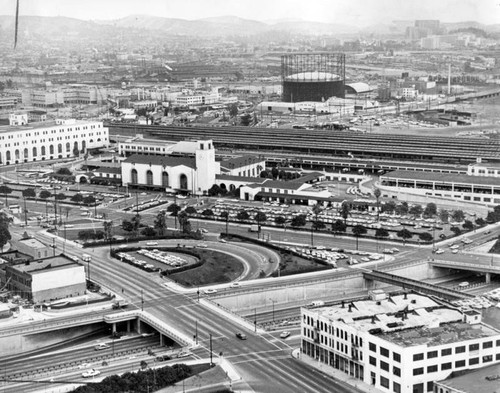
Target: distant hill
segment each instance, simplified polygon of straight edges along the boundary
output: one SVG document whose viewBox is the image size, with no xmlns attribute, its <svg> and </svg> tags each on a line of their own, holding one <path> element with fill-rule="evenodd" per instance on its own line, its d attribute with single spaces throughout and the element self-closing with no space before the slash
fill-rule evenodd
<svg viewBox="0 0 500 393">
<path fill-rule="evenodd" d="M 75 37 L 102 37 L 108 34 L 115 34 L 121 31 L 128 31 L 139 30 L 160 32 L 164 34 L 181 35 L 205 37 L 228 36 L 247 36 L 267 34 L 271 37 L 277 32 L 283 32 L 295 34 L 322 35 L 329 35 L 348 34 L 355 35 L 360 33 L 367 34 L 373 33 L 385 34 L 391 31 L 390 24 L 379 24 L 363 28 L 342 24 L 313 22 L 294 19 L 285 19 L 263 22 L 251 20 L 229 15 L 192 20 L 169 18 L 147 15 L 132 15 L 116 20 L 106 20 L 88 21 L 65 17 L 20 16 L 19 25 L 20 33 L 43 37 L 53 37 L 57 39 L 62 39 L 66 36 Z M 500 31 L 500 25 L 486 26 L 476 22 L 462 22 L 458 23 L 442 23 L 449 30 L 468 28 L 475 28 L 487 31 Z M 0 16 L 0 30 L 10 35 L 14 28 L 14 18 L 10 16 Z"/>
</svg>

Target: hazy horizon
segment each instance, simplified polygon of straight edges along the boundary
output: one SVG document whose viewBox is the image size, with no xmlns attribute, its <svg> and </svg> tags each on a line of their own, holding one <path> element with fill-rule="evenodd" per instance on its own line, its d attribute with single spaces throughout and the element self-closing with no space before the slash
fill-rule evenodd
<svg viewBox="0 0 500 393">
<path fill-rule="evenodd" d="M 394 20 L 437 19 L 444 23 L 472 21 L 487 24 L 500 24 L 500 0 L 442 0 L 438 3 L 434 0 L 357 0 L 274 0 L 255 0 L 251 2 L 235 0 L 145 0 L 141 1 L 133 0 L 64 0 L 20 0 L 20 16 L 64 16 L 84 20 L 111 20 L 133 15 L 144 15 L 192 20 L 210 17 L 231 16 L 264 22 L 268 22 L 272 20 L 295 19 L 307 21 L 363 26 L 389 23 Z M 5 15 L 14 15 L 16 0 L 0 0 Z"/>
</svg>

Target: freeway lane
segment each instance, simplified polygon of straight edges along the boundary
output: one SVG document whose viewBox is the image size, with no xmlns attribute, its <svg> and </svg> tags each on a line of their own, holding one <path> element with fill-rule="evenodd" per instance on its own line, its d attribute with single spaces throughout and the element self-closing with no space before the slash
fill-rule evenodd
<svg viewBox="0 0 500 393">
<path fill-rule="evenodd" d="M 141 290 L 144 294 L 144 309 L 187 334 L 193 335 L 198 323 L 198 337 L 200 345 L 208 357 L 210 334 L 212 335 L 214 353 L 218 355 L 222 352 L 223 356 L 239 356 L 236 368 L 256 391 L 265 392 L 297 391 L 298 386 L 302 392 L 329 392 L 332 384 L 332 380 L 316 373 L 290 357 L 291 349 L 288 344 L 269 335 L 260 336 L 242 328 L 232 320 L 226 320 L 217 313 L 197 302 L 195 296 L 175 293 L 166 288 L 158 275 L 137 270 L 133 266 L 110 260 L 107 256 L 109 252 L 107 247 L 86 249 L 85 253 L 92 255 L 91 274 L 99 282 L 120 292 L 121 288 L 125 289 L 124 295 L 140 309 Z M 82 255 L 82 250 L 70 243 L 66 243 L 67 254 L 74 255 Z M 236 338 L 235 332 L 242 330 L 247 334 L 248 340 L 244 342 Z M 350 392 L 355 390 L 347 386 L 338 392 Z M 58 238 L 55 243 L 58 247 L 63 246 Z"/>
<path fill-rule="evenodd" d="M 235 363 L 235 368 L 256 391 L 265 392 L 287 392 L 300 390 L 306 392 L 329 392 L 332 388 L 333 380 L 291 358 L 291 348 L 287 343 L 268 334 L 256 335 L 251 331 L 242 328 L 232 320 L 223 318 L 219 314 L 197 302 L 195 294 L 181 294 L 173 292 L 164 286 L 164 282 L 157 274 L 147 273 L 130 266 L 108 258 L 109 251 L 107 246 L 84 251 L 92 256 L 91 273 L 100 283 L 113 289 L 118 293 L 124 288 L 123 295 L 131 301 L 137 309 L 142 307 L 141 300 L 143 294 L 145 310 L 166 321 L 174 327 L 190 335 L 194 335 L 197 330 L 200 347 L 199 356 L 208 357 L 209 340 L 212 334 L 212 342 L 215 354 L 221 354 Z M 407 247 L 393 264 L 411 262 L 420 258 L 424 255 L 431 255 L 429 248 Z M 68 254 L 80 256 L 84 250 L 67 242 L 66 249 Z M 248 337 L 247 341 L 238 340 L 235 336 L 235 331 L 244 331 Z M 296 233 L 301 243 L 307 242 L 308 233 Z M 376 247 L 376 242 L 360 242 L 361 247 Z M 356 391 L 350 387 L 339 387 L 336 391 L 341 392 Z M 331 241 L 332 236 L 315 236 L 315 243 L 324 237 L 326 241 Z M 56 247 L 62 247 L 63 241 L 56 239 Z M 354 243 L 352 239 L 338 239 L 339 242 L 349 242 Z M 299 283 L 312 278 L 294 278 Z M 48 234 L 40 234 L 46 239 L 52 239 Z M 253 245 L 252 251 L 257 250 Z M 261 286 L 277 284 L 272 283 Z"/>
</svg>

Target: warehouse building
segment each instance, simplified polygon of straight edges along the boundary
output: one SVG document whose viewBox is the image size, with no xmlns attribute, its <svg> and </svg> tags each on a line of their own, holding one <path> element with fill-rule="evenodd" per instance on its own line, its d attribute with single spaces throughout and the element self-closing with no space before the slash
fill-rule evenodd
<svg viewBox="0 0 500 393">
<path fill-rule="evenodd" d="M 52 257 L 30 261 L 20 264 L 7 265 L 3 266 L 5 270 L 5 283 L 7 290 L 11 292 L 35 303 L 40 303 L 75 296 L 85 295 L 86 287 L 85 267 L 62 255 Z"/>
</svg>

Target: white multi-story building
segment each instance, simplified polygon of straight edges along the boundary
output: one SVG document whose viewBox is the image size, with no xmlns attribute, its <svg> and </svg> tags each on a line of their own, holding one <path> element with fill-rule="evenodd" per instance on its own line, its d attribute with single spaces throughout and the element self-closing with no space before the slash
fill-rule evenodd
<svg viewBox="0 0 500 393">
<path fill-rule="evenodd" d="M 64 92 L 57 90 L 26 90 L 22 92 L 22 100 L 23 104 L 27 105 L 31 105 L 37 107 L 54 107 L 58 105 L 63 105 L 65 101 L 64 100 Z"/>
<path fill-rule="evenodd" d="M 219 102 L 220 98 L 220 94 L 217 92 L 207 92 L 205 93 L 200 93 L 186 94 L 178 95 L 175 99 L 175 105 L 179 106 L 202 105 L 213 104 Z"/>
<path fill-rule="evenodd" d="M 92 86 L 80 84 L 74 84 L 67 87 L 64 91 L 64 102 L 67 104 L 100 104 L 106 101 L 107 95 L 106 89 L 99 86 Z"/>
<path fill-rule="evenodd" d="M 332 306 L 312 307 L 301 308 L 301 345 L 302 355 L 341 371 L 368 384 L 373 386 L 383 392 L 400 393 L 421 393 L 433 391 L 433 382 L 447 378 L 452 372 L 479 368 L 500 361 L 500 331 L 482 323 L 479 312 L 473 311 L 465 313 L 439 304 L 430 298 L 415 294 L 387 296 L 381 291 L 373 291 L 371 299 L 350 302 Z"/>
<path fill-rule="evenodd" d="M 37 123 L 31 123 L 19 125 L 0 126 L 0 164 L 6 165 L 32 161 L 36 161 L 71 157 L 84 153 L 89 149 L 105 147 L 109 145 L 109 138 L 108 129 L 104 127 L 102 122 L 96 121 L 78 121 L 73 119 L 59 120 Z"/>
</svg>

